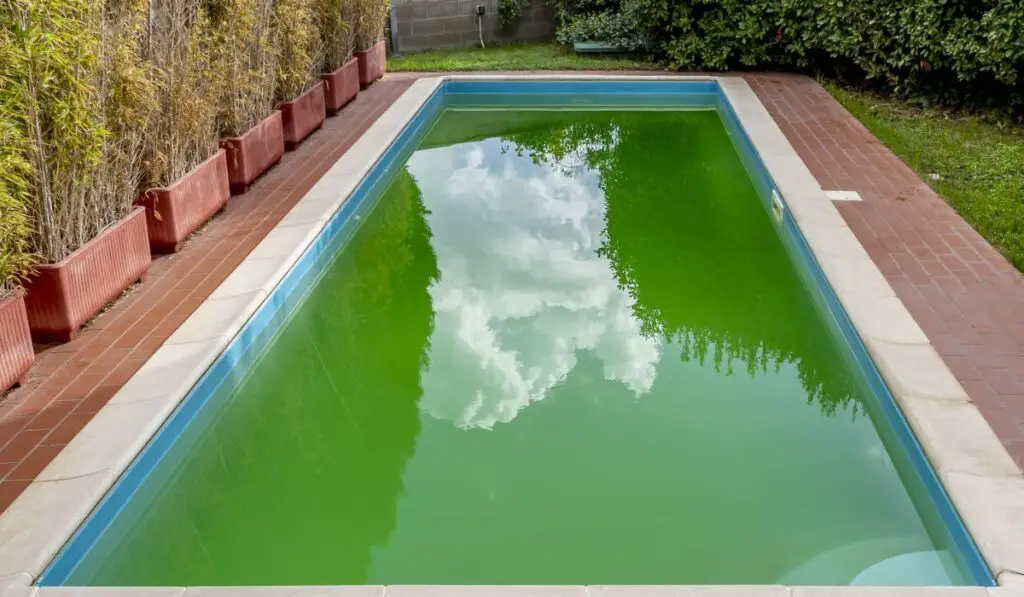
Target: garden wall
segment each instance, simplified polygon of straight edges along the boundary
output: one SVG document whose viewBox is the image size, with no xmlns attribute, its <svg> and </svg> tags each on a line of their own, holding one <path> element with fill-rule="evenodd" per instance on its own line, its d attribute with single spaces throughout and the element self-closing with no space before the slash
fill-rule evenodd
<svg viewBox="0 0 1024 597">
<path fill-rule="evenodd" d="M 476 12 L 477 5 L 485 6 L 485 15 L 481 18 L 484 44 L 547 40 L 553 39 L 556 22 L 553 10 L 546 2 L 535 2 L 525 7 L 516 22 L 505 29 L 501 28 L 498 14 L 499 0 L 393 0 L 392 7 L 395 31 L 396 51 L 400 53 L 436 49 L 480 46 Z"/>
</svg>

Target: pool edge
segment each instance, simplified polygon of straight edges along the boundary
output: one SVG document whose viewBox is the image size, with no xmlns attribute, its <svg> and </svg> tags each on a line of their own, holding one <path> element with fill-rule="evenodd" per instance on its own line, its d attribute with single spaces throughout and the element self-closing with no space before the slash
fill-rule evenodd
<svg viewBox="0 0 1024 597">
<path fill-rule="evenodd" d="M 681 76 L 553 75 L 448 75 L 418 79 L 329 170 L 230 275 L 0 517 L 0 594 L 7 597 L 5 586 L 35 591 L 32 584 L 187 394 L 296 263 L 371 168 L 443 83 L 453 80 L 629 80 L 716 81 L 779 190 L 813 254 L 858 333 L 999 584 L 1024 579 L 1024 539 L 1009 522 L 1024 515 L 1024 477 L 950 371 L 746 81 L 738 77 Z M 104 592 L 98 588 L 44 587 L 43 592 L 74 590 Z"/>
<path fill-rule="evenodd" d="M 4 597 L 1012 597 L 1023 594 L 1015 590 L 1016 585 L 1004 587 L 877 587 L 750 585 L 462 585 L 366 585 L 353 586 L 330 586 L 191 587 L 27 587 L 24 593 L 4 594 Z"/>
<path fill-rule="evenodd" d="M 786 205 L 806 243 L 908 423 L 942 485 L 999 585 L 1004 575 L 1020 575 L 1024 567 L 1024 537 L 1008 522 L 1024 515 L 1024 479 L 1019 468 L 867 252 L 747 82 L 740 78 L 726 77 L 719 81 L 722 91 L 784 199 Z"/>
</svg>

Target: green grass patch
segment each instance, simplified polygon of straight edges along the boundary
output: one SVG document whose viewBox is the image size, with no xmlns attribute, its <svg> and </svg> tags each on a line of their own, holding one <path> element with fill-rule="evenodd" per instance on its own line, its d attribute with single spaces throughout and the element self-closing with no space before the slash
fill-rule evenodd
<svg viewBox="0 0 1024 597">
<path fill-rule="evenodd" d="M 654 70 L 662 67 L 652 62 L 616 56 L 598 55 L 578 55 L 556 44 L 516 44 L 477 48 L 411 53 L 389 58 L 387 65 L 388 70 L 394 72 L 500 71 L 521 70 Z"/>
<path fill-rule="evenodd" d="M 923 110 L 865 93 L 827 85 L 833 96 L 887 146 L 911 167 L 973 227 L 1008 258 L 1019 270 L 1024 271 L 1024 131 L 982 121 L 972 116 L 956 116 L 937 110 Z"/>
</svg>

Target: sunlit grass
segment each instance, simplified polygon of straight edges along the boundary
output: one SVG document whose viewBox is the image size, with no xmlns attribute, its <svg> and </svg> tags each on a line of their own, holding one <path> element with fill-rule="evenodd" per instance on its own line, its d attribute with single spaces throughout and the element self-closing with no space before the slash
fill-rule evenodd
<svg viewBox="0 0 1024 597">
<path fill-rule="evenodd" d="M 937 110 L 923 110 L 861 92 L 828 85 L 829 91 L 880 140 L 910 166 L 973 227 L 1008 258 L 1018 269 L 1024 271 L 1024 131 L 986 122 L 972 116 L 956 116 Z"/>
<path fill-rule="evenodd" d="M 433 51 L 407 54 L 389 58 L 387 66 L 389 71 L 400 72 L 496 71 L 561 70 L 649 70 L 661 68 L 656 64 L 640 60 L 615 56 L 576 54 L 556 44 L 547 43 L 543 44 L 517 44 L 465 49 Z"/>
</svg>

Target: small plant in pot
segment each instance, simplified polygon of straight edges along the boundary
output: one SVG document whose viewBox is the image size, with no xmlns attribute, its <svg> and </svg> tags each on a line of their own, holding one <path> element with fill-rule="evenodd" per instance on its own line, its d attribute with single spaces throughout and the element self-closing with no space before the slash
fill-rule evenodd
<svg viewBox="0 0 1024 597">
<path fill-rule="evenodd" d="M 281 112 L 275 110 L 275 92 L 279 50 L 274 23 L 274 0 L 214 0 L 211 4 L 213 26 L 217 36 L 218 61 L 224 82 L 218 107 L 217 120 L 222 149 L 226 150 L 231 193 L 243 193 L 255 179 L 279 161 L 284 152 L 284 136 Z"/>
<path fill-rule="evenodd" d="M 364 89 L 383 76 L 386 64 L 386 48 L 383 33 L 388 14 L 389 5 L 387 0 L 354 0 L 357 4 L 357 19 L 355 27 L 355 38 L 357 50 L 355 54 L 358 60 L 359 68 L 360 86 Z"/>
<path fill-rule="evenodd" d="M 27 275 L 32 262 L 32 256 L 29 251 L 28 240 L 31 233 L 25 208 L 27 200 L 29 165 L 22 154 L 25 143 L 24 136 L 15 124 L 15 118 L 9 112 L 9 106 L 0 95 L 0 393 L 21 381 L 33 363 L 34 353 L 21 284 Z"/>
<path fill-rule="evenodd" d="M 223 80 L 216 61 L 216 36 L 204 0 L 152 0 L 149 4 L 151 12 L 147 57 L 153 75 L 158 105 L 147 139 L 145 155 L 147 190 L 138 201 L 145 207 L 152 251 L 159 253 L 177 251 L 183 241 L 224 206 L 230 196 L 226 154 L 219 148 L 216 122 L 217 102 Z"/>
<path fill-rule="evenodd" d="M 319 78 L 319 70 L 323 60 L 323 50 L 318 26 L 317 0 L 278 0 L 274 10 L 278 42 L 280 47 L 277 81 L 277 95 L 283 118 L 285 148 L 292 151 L 307 137 L 321 126 L 326 116 L 324 85 Z"/>
<path fill-rule="evenodd" d="M 322 54 L 321 79 L 325 85 L 325 93 L 326 107 L 328 115 L 334 115 L 345 105 L 357 96 L 360 88 L 358 60 L 353 56 L 355 42 L 354 25 L 358 17 L 357 8 L 357 0 L 319 0 L 318 22 L 323 50 Z"/>
<path fill-rule="evenodd" d="M 150 263 L 144 213 L 133 206 L 142 170 L 142 145 L 152 109 L 152 88 L 145 69 L 139 67 L 137 49 L 143 12 L 135 2 L 101 3 L 88 0 L 50 0 L 44 3 L 5 3 L 0 9 L 2 31 L 2 103 L 21 142 L 23 160 L 27 164 L 25 206 L 31 226 L 27 246 L 40 262 L 25 281 L 25 306 L 32 334 L 38 342 L 69 340 L 83 323 L 145 273 Z"/>
</svg>

